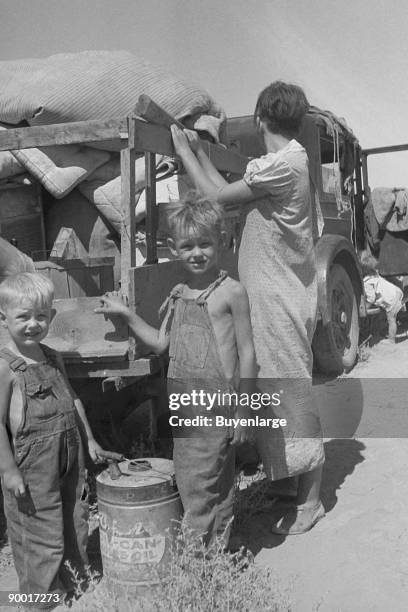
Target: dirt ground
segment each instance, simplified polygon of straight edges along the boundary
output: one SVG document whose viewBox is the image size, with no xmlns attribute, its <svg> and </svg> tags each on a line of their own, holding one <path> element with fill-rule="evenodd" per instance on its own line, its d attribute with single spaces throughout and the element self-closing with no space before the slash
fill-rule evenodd
<svg viewBox="0 0 408 612">
<path fill-rule="evenodd" d="M 387 609 L 396 612 L 408 610 L 408 515 L 406 508 L 408 481 L 406 474 L 408 459 L 408 409 L 407 401 L 408 339 L 393 345 L 384 340 L 363 353 L 364 361 L 359 362 L 350 374 L 334 381 L 315 381 L 320 412 L 324 429 L 340 430 L 349 439 L 325 439 L 326 460 L 322 488 L 322 500 L 326 510 L 326 517 L 307 534 L 285 538 L 269 534 L 270 515 L 263 517 L 256 526 L 255 539 L 261 543 L 256 558 L 257 564 L 275 567 L 281 581 L 290 581 L 294 611 L 303 612 L 318 610 L 322 612 L 382 612 Z M 333 413 L 340 417 L 333 426 Z"/>
<path fill-rule="evenodd" d="M 271 534 L 270 527 L 273 521 L 273 506 L 255 515 L 245 527 L 245 533 L 258 565 L 272 567 L 283 586 L 287 586 L 296 612 L 347 612 L 406 611 L 408 607 L 408 517 L 406 501 L 408 497 L 408 480 L 406 476 L 408 460 L 408 401 L 408 338 L 392 346 L 384 339 L 373 347 L 361 350 L 361 360 L 350 374 L 331 380 L 316 377 L 314 387 L 325 434 L 326 461 L 322 489 L 322 498 L 327 515 L 307 534 L 285 538 Z M 17 589 L 17 580 L 5 534 L 5 525 L 0 516 L 0 591 Z M 86 609 L 85 599 L 93 598 L 90 593 L 84 597 L 82 609 Z"/>
</svg>

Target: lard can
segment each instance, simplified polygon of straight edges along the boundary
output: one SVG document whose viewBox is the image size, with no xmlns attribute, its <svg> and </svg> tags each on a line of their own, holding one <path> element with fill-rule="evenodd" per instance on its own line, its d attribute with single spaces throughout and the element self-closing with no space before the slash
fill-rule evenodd
<svg viewBox="0 0 408 612">
<path fill-rule="evenodd" d="M 145 592 L 147 587 L 159 584 L 166 577 L 171 550 L 171 532 L 182 517 L 182 506 L 175 482 L 172 461 L 159 458 L 149 458 L 130 461 L 126 460 L 118 464 L 121 474 L 106 470 L 97 476 L 97 490 L 100 530 L 100 542 L 103 571 L 108 590 L 113 596 L 122 597 Z"/>
</svg>

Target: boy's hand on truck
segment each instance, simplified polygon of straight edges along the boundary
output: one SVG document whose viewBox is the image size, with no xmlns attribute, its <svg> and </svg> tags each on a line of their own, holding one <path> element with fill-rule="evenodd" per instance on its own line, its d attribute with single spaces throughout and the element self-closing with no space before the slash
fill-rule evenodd
<svg viewBox="0 0 408 612">
<path fill-rule="evenodd" d="M 116 315 L 125 316 L 129 313 L 129 309 L 126 303 L 126 298 L 121 293 L 117 291 L 112 291 L 114 292 L 109 292 L 100 297 L 101 306 L 94 309 L 94 313 L 101 313 L 105 315 Z"/>
</svg>

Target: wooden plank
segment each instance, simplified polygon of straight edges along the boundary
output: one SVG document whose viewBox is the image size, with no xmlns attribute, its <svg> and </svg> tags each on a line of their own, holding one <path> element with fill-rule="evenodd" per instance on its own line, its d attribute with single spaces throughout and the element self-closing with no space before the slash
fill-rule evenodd
<svg viewBox="0 0 408 612">
<path fill-rule="evenodd" d="M 54 303 L 57 313 L 51 324 L 49 334 L 45 342 L 69 358 L 96 358 L 104 356 L 113 358 L 117 356 L 124 359 L 128 346 L 128 328 L 121 318 L 116 316 L 108 317 L 94 312 L 95 308 L 100 305 L 99 297 L 83 297 L 70 299 L 55 300 Z"/>
<path fill-rule="evenodd" d="M 50 255 L 50 259 L 55 261 L 61 259 L 79 259 L 83 261 L 89 257 L 88 253 L 73 228 L 61 227 L 52 247 Z"/>
<path fill-rule="evenodd" d="M 54 286 L 54 297 L 60 299 L 69 298 L 69 288 L 66 270 L 57 264 L 53 262 L 47 261 L 40 261 L 35 263 L 35 267 L 37 271 L 49 277 L 52 282 Z"/>
<path fill-rule="evenodd" d="M 118 363 L 106 361 L 102 361 L 98 363 L 91 363 L 81 362 L 81 364 L 75 364 L 66 362 L 66 367 L 69 378 L 97 378 L 120 377 L 140 377 L 159 372 L 162 366 L 162 359 L 158 356 L 152 356 L 150 357 L 140 358 L 134 361 Z"/>
<path fill-rule="evenodd" d="M 117 139 L 122 141 L 128 139 L 128 123 L 126 119 L 112 119 L 104 121 L 97 120 L 37 126 L 26 128 L 15 128 L 0 131 L 0 151 L 25 148 L 80 143 L 89 143 Z M 140 119 L 133 118 L 136 132 L 135 147 L 137 152 L 150 152 L 173 156 L 174 152 L 170 131 L 166 128 L 150 124 Z M 221 146 L 208 143 L 203 140 L 203 145 L 215 166 L 220 170 L 237 174 L 243 174 L 249 159 Z"/>
<path fill-rule="evenodd" d="M 67 144 L 97 142 L 104 140 L 111 140 L 115 139 L 122 140 L 127 138 L 127 124 L 126 119 L 112 119 L 108 120 L 96 120 L 73 122 L 21 128 L 14 128 L 0 131 L 0 151 L 4 150 L 21 149 L 33 147 L 44 147 L 54 145 L 63 145 Z"/>
<path fill-rule="evenodd" d="M 134 293 L 135 297 L 135 307 L 138 314 L 151 325 L 158 328 L 160 324 L 158 312 L 160 307 L 168 296 L 172 288 L 178 283 L 183 281 L 185 277 L 185 273 L 180 262 L 176 260 L 157 264 L 148 265 L 132 268 L 129 272 L 131 289 Z M 139 342 L 136 347 L 136 355 L 141 355 L 146 354 L 146 348 Z"/>
<path fill-rule="evenodd" d="M 101 266 L 99 274 L 100 274 L 100 294 L 103 294 L 109 291 L 114 291 L 114 266 L 112 265 L 110 266 Z"/>
<path fill-rule="evenodd" d="M 43 227 L 43 216 L 39 185 L 35 183 L 32 185 L 20 185 L 16 188 L 9 189 L 8 187 L 0 190 L 0 234 L 4 239 L 9 241 L 14 238 L 17 242 L 16 247 L 31 257 L 33 252 L 45 250 L 45 245 Z"/>
<path fill-rule="evenodd" d="M 386 153 L 390 153 L 404 151 L 408 150 L 408 144 L 402 144 L 398 145 L 393 145 L 374 148 L 365 149 L 361 152 L 366 156 L 368 155 Z"/>
<path fill-rule="evenodd" d="M 147 123 L 141 120 L 135 119 L 136 133 L 135 148 L 137 152 L 147 152 L 158 153 L 166 155 L 174 156 L 174 149 L 172 143 L 171 135 L 168 129 Z M 222 146 L 202 141 L 203 147 L 213 164 L 221 171 L 230 172 L 236 174 L 243 174 L 248 163 L 248 158 L 233 151 L 227 149 Z"/>
<path fill-rule="evenodd" d="M 121 205 L 122 219 L 121 242 L 121 288 L 124 295 L 129 296 L 128 285 L 128 270 L 135 265 L 135 215 L 134 211 L 135 205 L 135 151 L 133 146 L 129 146 L 121 152 Z M 130 142 L 134 141 L 134 122 L 130 121 Z"/>
<path fill-rule="evenodd" d="M 151 153 L 145 153 L 145 173 L 146 177 L 145 181 L 146 185 L 146 243 L 147 249 L 146 260 L 146 264 L 152 264 L 157 263 L 157 244 L 156 240 L 157 236 L 158 216 L 156 197 L 156 169 L 155 154 Z"/>
<path fill-rule="evenodd" d="M 129 304 L 130 308 L 134 308 L 133 295 L 129 287 L 129 269 L 135 266 L 136 262 L 136 252 L 135 235 L 136 231 L 135 212 L 135 150 L 134 146 L 135 142 L 135 124 L 132 118 L 128 118 L 128 131 L 129 135 L 127 148 L 121 152 L 121 207 L 122 215 L 121 238 L 121 289 L 123 294 L 129 298 Z M 135 339 L 131 334 L 128 338 L 128 357 L 131 361 L 135 358 Z"/>
<path fill-rule="evenodd" d="M 87 288 L 89 289 L 87 281 L 88 273 L 87 269 L 83 267 L 76 268 L 74 267 L 67 270 L 67 276 L 69 288 L 69 298 L 77 298 L 100 294 L 97 287 L 93 286 L 93 291 L 87 292 Z"/>
<path fill-rule="evenodd" d="M 126 341 L 108 344 L 102 339 L 86 342 L 79 342 L 77 346 L 73 346 L 69 343 L 60 338 L 54 337 L 47 337 L 45 343 L 55 350 L 59 352 L 66 361 L 77 363 L 81 363 L 85 360 L 94 361 L 96 355 L 100 359 L 111 361 L 116 359 L 121 362 L 127 361 L 128 347 L 128 341 Z"/>
<path fill-rule="evenodd" d="M 176 124 L 180 129 L 184 129 L 184 125 L 168 113 L 151 99 L 148 95 L 142 94 L 139 98 L 135 108 L 134 113 L 149 122 L 158 125 L 169 128 L 172 124 Z"/>
</svg>

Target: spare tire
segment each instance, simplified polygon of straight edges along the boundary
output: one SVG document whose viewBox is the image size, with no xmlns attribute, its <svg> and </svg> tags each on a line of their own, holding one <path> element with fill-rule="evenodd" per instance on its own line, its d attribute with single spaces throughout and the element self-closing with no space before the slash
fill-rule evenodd
<svg viewBox="0 0 408 612">
<path fill-rule="evenodd" d="M 330 314 L 330 321 L 325 324 L 319 322 L 312 343 L 315 361 L 319 370 L 325 373 L 331 373 L 340 374 L 351 369 L 354 365 L 357 358 L 359 333 L 359 317 L 357 299 L 353 285 L 347 272 L 342 265 L 334 264 L 331 268 L 328 275 L 327 300 L 327 309 Z"/>
</svg>

